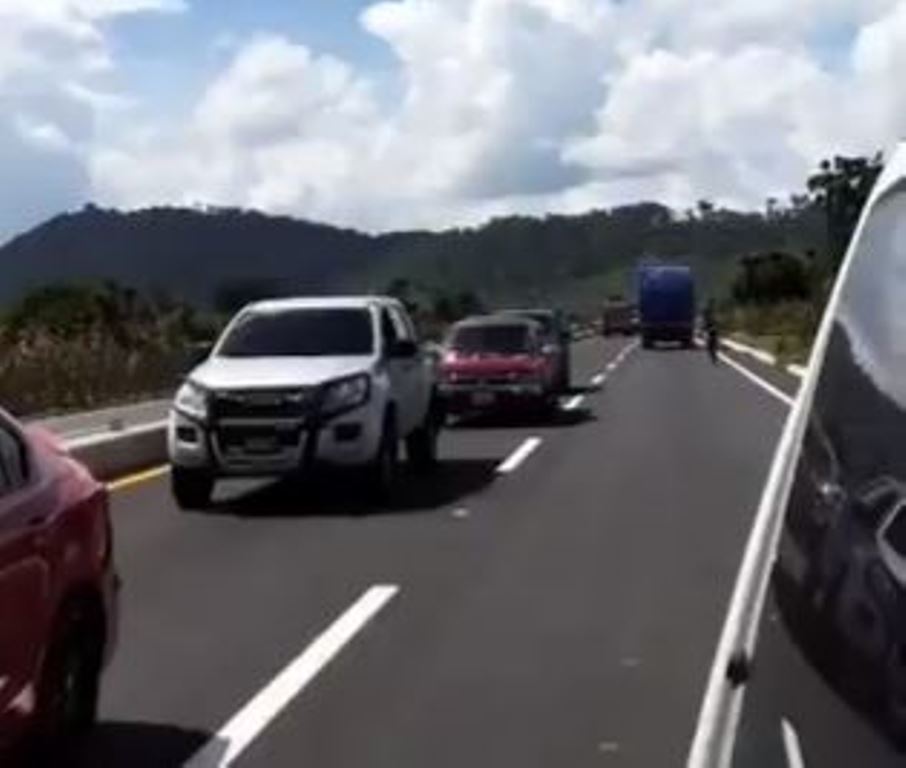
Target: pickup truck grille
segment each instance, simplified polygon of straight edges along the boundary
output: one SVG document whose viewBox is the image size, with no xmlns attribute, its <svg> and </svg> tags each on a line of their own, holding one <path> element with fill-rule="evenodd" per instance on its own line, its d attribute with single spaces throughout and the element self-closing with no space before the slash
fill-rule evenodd
<svg viewBox="0 0 906 768">
<path fill-rule="evenodd" d="M 221 451 L 228 456 L 239 455 L 253 456 L 258 455 L 265 456 L 285 453 L 299 448 L 301 436 L 301 427 L 290 427 L 282 429 L 270 427 L 231 426 L 218 428 L 217 437 Z"/>
<path fill-rule="evenodd" d="M 487 376 L 483 377 L 463 376 L 459 375 L 452 383 L 461 386 L 484 387 L 507 386 L 519 382 L 519 379 L 514 379 L 508 376 Z"/>
<path fill-rule="evenodd" d="M 212 418 L 216 421 L 227 419 L 289 419 L 306 420 L 311 414 L 315 406 L 315 391 L 310 389 L 294 389 L 290 390 L 253 390 L 220 392 L 212 394 L 210 406 Z"/>
</svg>

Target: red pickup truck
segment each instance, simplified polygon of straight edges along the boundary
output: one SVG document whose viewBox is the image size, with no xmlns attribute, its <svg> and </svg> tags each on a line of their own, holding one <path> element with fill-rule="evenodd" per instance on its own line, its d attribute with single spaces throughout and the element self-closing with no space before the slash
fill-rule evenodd
<svg viewBox="0 0 906 768">
<path fill-rule="evenodd" d="M 107 489 L 71 458 L 50 433 L 20 425 L 0 410 L 0 765 L 14 765 L 22 758 L 48 765 L 67 765 L 66 750 L 94 723 L 101 671 L 114 646 L 116 635 L 118 577 L 115 571 Z"/>
<path fill-rule="evenodd" d="M 509 315 L 495 315 L 471 318 L 455 324 L 446 338 L 440 369 L 440 390 L 447 412 L 453 414 L 523 406 L 545 408 L 556 404 L 556 350 L 546 347 L 542 328 L 536 321 Z"/>
</svg>

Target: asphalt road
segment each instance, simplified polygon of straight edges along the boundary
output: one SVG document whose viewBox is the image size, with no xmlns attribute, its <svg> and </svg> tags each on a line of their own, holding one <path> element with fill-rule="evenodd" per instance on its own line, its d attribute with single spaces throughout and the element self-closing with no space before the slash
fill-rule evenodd
<svg viewBox="0 0 906 768">
<path fill-rule="evenodd" d="M 83 762 L 87 766 L 180 766 L 207 745 L 192 767 L 215 766 L 235 757 L 235 766 L 438 768 L 449 766 L 680 766 L 685 758 L 736 570 L 787 407 L 727 364 L 713 367 L 701 351 L 626 349 L 627 339 L 585 341 L 575 347 L 575 384 L 607 375 L 601 387 L 578 392 L 551 423 L 473 422 L 447 430 L 442 443 L 444 466 L 434 479 L 411 478 L 391 510 L 371 509 L 340 476 L 305 486 L 233 487 L 211 513 L 189 515 L 175 510 L 164 477 L 130 485 L 113 494 L 118 558 L 124 583 L 121 645 L 103 686 L 102 725 Z"/>
</svg>

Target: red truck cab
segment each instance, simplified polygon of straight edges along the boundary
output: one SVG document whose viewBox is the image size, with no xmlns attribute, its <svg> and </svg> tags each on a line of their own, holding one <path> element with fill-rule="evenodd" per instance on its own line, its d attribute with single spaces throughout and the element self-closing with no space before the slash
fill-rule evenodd
<svg viewBox="0 0 906 768">
<path fill-rule="evenodd" d="M 520 406 L 547 407 L 556 403 L 556 360 L 552 350 L 545 348 L 543 330 L 537 322 L 528 319 L 506 315 L 469 318 L 454 325 L 447 337 L 440 368 L 441 377 L 440 392 L 448 412 L 455 414 Z"/>
<path fill-rule="evenodd" d="M 115 570 L 107 488 L 69 456 L 51 433 L 32 428 L 23 428 L 0 410 L 0 764 L 6 765 L 26 755 L 57 765 L 65 764 L 64 754 L 95 720 L 101 671 L 114 646 L 116 635 L 118 578 Z"/>
</svg>

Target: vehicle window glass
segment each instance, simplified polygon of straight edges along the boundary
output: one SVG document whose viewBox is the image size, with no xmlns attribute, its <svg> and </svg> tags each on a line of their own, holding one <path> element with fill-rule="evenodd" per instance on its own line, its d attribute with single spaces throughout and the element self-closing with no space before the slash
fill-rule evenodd
<svg viewBox="0 0 906 768">
<path fill-rule="evenodd" d="M 893 550 L 902 556 L 906 556 L 906 513 L 906 507 L 902 503 L 898 508 L 891 521 L 884 532 L 884 537 Z"/>
<path fill-rule="evenodd" d="M 395 345 L 398 339 L 397 329 L 388 310 L 384 309 L 381 313 L 381 331 L 383 347 L 386 351 Z"/>
<path fill-rule="evenodd" d="M 19 437 L 5 425 L 0 424 L 0 495 L 8 494 L 20 488 L 25 484 L 27 477 L 27 469 L 24 445 Z"/>
<path fill-rule="evenodd" d="M 371 318 L 367 310 L 350 308 L 332 309 L 306 309 L 276 312 L 251 312 L 231 329 L 218 350 L 219 356 L 240 358 L 244 357 L 345 356 L 371 354 L 374 345 Z"/>
<path fill-rule="evenodd" d="M 399 339 L 409 341 L 414 340 L 414 334 L 409 324 L 403 314 L 397 309 L 388 310 L 396 333 Z"/>
<path fill-rule="evenodd" d="M 542 332 L 545 336 L 553 335 L 555 330 L 553 318 L 549 315 L 545 313 L 528 314 L 527 316 L 531 319 L 538 323 L 541 326 Z"/>
<path fill-rule="evenodd" d="M 468 354 L 486 353 L 513 354 L 525 353 L 531 351 L 531 331 L 526 325 L 476 325 L 465 326 L 455 330 L 450 342 L 450 347 L 455 351 Z"/>
<path fill-rule="evenodd" d="M 896 489 L 891 488 L 871 494 L 857 505 L 857 513 L 862 520 L 871 527 L 875 527 L 880 524 L 882 518 L 891 508 L 896 501 L 899 495 Z"/>
</svg>

